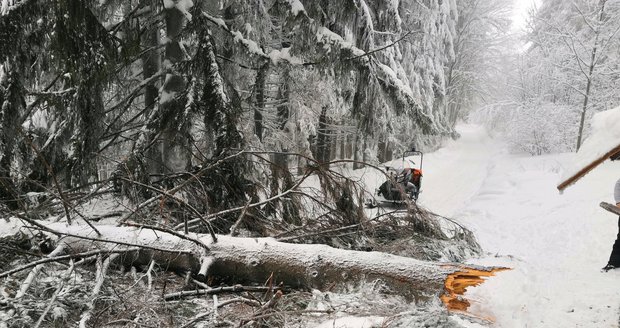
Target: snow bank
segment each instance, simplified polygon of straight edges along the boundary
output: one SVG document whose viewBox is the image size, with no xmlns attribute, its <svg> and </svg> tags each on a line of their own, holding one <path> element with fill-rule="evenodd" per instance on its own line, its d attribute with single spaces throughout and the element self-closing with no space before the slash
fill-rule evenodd
<svg viewBox="0 0 620 328">
<path fill-rule="evenodd" d="M 289 4 L 291 5 L 291 11 L 294 16 L 296 16 L 300 13 L 306 13 L 305 9 L 302 3 L 298 0 L 289 0 Z"/>
<path fill-rule="evenodd" d="M 592 128 L 590 136 L 585 139 L 572 164 L 567 167 L 561 177 L 561 181 L 564 181 L 575 174 L 584 167 L 597 158 L 603 155 L 620 144 L 620 107 L 614 109 L 598 113 L 593 116 L 591 124 Z"/>
<path fill-rule="evenodd" d="M 23 223 L 15 217 L 10 217 L 12 218 L 4 219 L 0 219 L 0 238 L 7 236 L 16 234 L 22 227 Z"/>
<path fill-rule="evenodd" d="M 449 216 L 473 231 L 486 256 L 470 260 L 469 263 L 486 266 L 505 266 L 513 269 L 501 273 L 476 288 L 469 288 L 464 296 L 473 303 L 468 312 L 495 321 L 492 327 L 512 328 L 531 327 L 618 327 L 620 304 L 620 271 L 603 273 L 598 270 L 606 264 L 617 233 L 617 217 L 599 208 L 600 200 L 613 199 L 613 185 L 620 171 L 620 162 L 607 161 L 585 179 L 562 195 L 558 195 L 555 185 L 567 164 L 575 159 L 576 154 L 570 153 L 535 156 L 508 153 L 506 144 L 490 138 L 480 127 L 460 125 L 458 129 L 461 139 L 448 141 L 443 148 L 424 157 L 424 192 L 419 200 L 430 210 Z M 618 129 L 620 116 L 619 109 L 596 115 L 593 124 L 593 133 L 584 146 L 583 151 L 593 151 L 595 146 L 605 149 L 620 142 Z M 480 325 L 462 322 L 466 327 L 480 327 Z"/>
</svg>

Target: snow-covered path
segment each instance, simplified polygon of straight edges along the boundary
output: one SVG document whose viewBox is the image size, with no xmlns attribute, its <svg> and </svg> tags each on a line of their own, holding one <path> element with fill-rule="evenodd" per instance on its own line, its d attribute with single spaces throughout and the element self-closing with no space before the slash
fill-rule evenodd
<svg viewBox="0 0 620 328">
<path fill-rule="evenodd" d="M 491 139 L 478 126 L 464 125 L 459 127 L 461 139 L 449 143 L 442 149 L 425 157 L 424 170 L 424 187 L 420 202 L 433 211 L 453 217 L 473 230 L 486 254 L 483 258 L 470 261 L 478 264 L 508 266 L 514 269 L 503 273 L 467 293 L 468 297 L 478 300 L 471 310 L 495 318 L 498 327 L 620 327 L 620 272 L 601 273 L 599 269 L 606 264 L 617 230 L 617 218 L 597 206 L 602 199 L 613 203 L 613 186 L 620 174 L 620 163 L 606 163 L 561 195 L 555 189 L 563 169 L 573 158 L 573 153 L 535 157 L 508 154 L 503 144 Z"/>
</svg>

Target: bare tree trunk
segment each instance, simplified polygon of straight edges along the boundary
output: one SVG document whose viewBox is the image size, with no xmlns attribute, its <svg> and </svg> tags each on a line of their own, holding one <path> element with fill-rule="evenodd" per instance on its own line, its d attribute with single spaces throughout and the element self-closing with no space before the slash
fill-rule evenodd
<svg viewBox="0 0 620 328">
<path fill-rule="evenodd" d="M 186 151 L 175 145 L 175 140 L 184 138 L 186 136 L 179 136 L 181 116 L 183 112 L 185 104 L 184 97 L 180 96 L 185 90 L 186 86 L 186 82 L 183 76 L 172 74 L 168 74 L 165 79 L 162 89 L 162 94 L 160 100 L 161 111 L 160 115 L 161 132 L 160 139 L 162 139 L 160 147 L 161 157 L 165 167 L 163 171 L 178 169 L 185 169 L 181 163 L 188 163 Z M 179 62 L 186 57 L 181 42 L 181 33 L 185 26 L 187 19 L 184 13 L 176 5 L 177 1 L 173 1 L 175 5 L 169 7 L 165 6 L 164 11 L 164 15 L 166 26 L 166 37 L 171 40 L 166 43 L 165 52 L 165 60 L 171 65 Z"/>
<path fill-rule="evenodd" d="M 386 157 L 387 149 L 387 144 L 384 139 L 386 137 L 384 136 L 383 136 L 379 138 L 378 145 L 377 156 L 379 163 L 383 163 L 387 161 L 387 155 Z"/>
<path fill-rule="evenodd" d="M 160 42 L 160 33 L 156 23 L 158 22 L 147 19 L 146 22 L 145 31 L 142 38 L 142 43 L 145 49 L 151 49 L 142 56 L 143 77 L 144 81 L 156 74 L 161 69 L 161 63 L 160 52 L 157 48 Z M 148 112 L 152 111 L 156 104 L 159 93 L 157 83 L 156 81 L 148 84 L 145 88 L 144 101 L 144 105 Z M 157 2 L 152 0 L 143 0 L 147 2 L 151 12 L 155 13 L 157 9 Z"/>
<path fill-rule="evenodd" d="M 10 209 L 15 210 L 20 207 L 17 191 L 11 172 L 11 165 L 15 155 L 16 140 L 18 136 L 17 129 L 19 124 L 18 119 L 25 107 L 24 101 L 21 95 L 22 90 L 18 83 L 17 75 L 13 70 L 12 64 L 7 63 L 4 67 L 7 76 L 6 83 L 0 82 L 0 201 Z"/>
<path fill-rule="evenodd" d="M 362 151 L 360 148 L 360 144 L 361 140 L 360 132 L 358 131 L 354 138 L 352 150 L 353 150 L 353 155 L 354 163 L 353 168 L 355 169 L 359 169 L 364 167 L 361 163 L 360 165 L 361 158 L 360 160 L 360 155 Z"/>
<path fill-rule="evenodd" d="M 297 153 L 303 153 L 305 148 L 304 143 L 301 137 L 302 135 L 301 124 L 300 126 L 299 120 L 296 119 L 296 134 L 295 132 L 296 145 L 297 149 L 296 150 Z M 297 175 L 303 175 L 304 169 L 305 171 L 304 167 L 306 164 L 306 160 L 301 156 L 297 156 Z"/>
<path fill-rule="evenodd" d="M 269 71 L 270 64 L 271 63 L 267 62 L 261 66 L 257 73 L 256 80 L 254 88 L 255 92 L 254 121 L 254 130 L 256 135 L 261 142 L 263 139 L 263 112 L 265 109 L 265 98 L 266 78 Z"/>
<path fill-rule="evenodd" d="M 155 48 L 145 53 L 142 57 L 143 79 L 146 80 L 158 73 L 161 67 L 161 63 L 160 52 L 157 48 L 160 41 L 160 33 L 157 25 L 158 21 L 147 16 L 144 28 L 146 28 L 141 41 L 144 48 Z M 159 95 L 159 88 L 156 81 L 151 82 L 145 87 L 144 96 L 144 102 L 145 112 L 147 116 L 155 109 Z M 148 156 L 152 173 L 164 172 L 165 165 L 162 159 L 160 149 L 154 147 L 149 149 Z M 150 9 L 152 13 L 155 13 L 157 8 L 157 2 L 153 0 L 143 0 Z"/>
<path fill-rule="evenodd" d="M 598 23 L 595 32 L 595 38 L 593 47 L 591 55 L 591 59 L 588 72 L 587 79 L 587 83 L 582 109 L 579 128 L 576 150 L 578 152 L 582 144 L 583 132 L 588 104 L 590 95 L 593 76 L 593 72 L 595 68 L 597 60 L 598 43 L 600 35 L 600 29 L 604 19 L 605 9 L 606 0 L 600 0 L 600 9 Z"/>
<path fill-rule="evenodd" d="M 339 148 L 339 154 L 338 159 L 347 159 L 346 154 L 346 148 L 347 132 L 345 131 L 341 131 L 340 136 L 341 136 Z"/>
<path fill-rule="evenodd" d="M 329 162 L 329 151 L 330 149 L 329 144 L 329 140 L 327 124 L 327 107 L 324 106 L 321 111 L 319 118 L 317 136 L 317 141 L 316 160 L 321 163 Z"/>
</svg>

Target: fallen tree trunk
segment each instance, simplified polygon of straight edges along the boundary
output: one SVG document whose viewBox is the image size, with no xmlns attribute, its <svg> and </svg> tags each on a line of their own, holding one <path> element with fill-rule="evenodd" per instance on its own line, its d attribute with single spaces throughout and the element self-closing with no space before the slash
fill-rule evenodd
<svg viewBox="0 0 620 328">
<path fill-rule="evenodd" d="M 118 258 L 125 264 L 146 265 L 152 261 L 170 269 L 187 270 L 203 278 L 212 277 L 231 283 L 263 283 L 272 277 L 274 283 L 296 288 L 325 290 L 362 282 L 382 282 L 385 290 L 421 302 L 440 297 L 451 308 L 450 303 L 459 302 L 458 294 L 464 293 L 466 287 L 476 285 L 483 281 L 480 277 L 492 275 L 497 268 L 474 267 L 456 264 L 428 262 L 384 253 L 343 250 L 324 245 L 292 244 L 279 242 L 271 238 L 244 238 L 218 235 L 215 243 L 210 235 L 191 233 L 187 235 L 175 234 L 144 228 L 106 226 L 98 226 L 99 235 L 86 225 L 45 224 L 53 234 L 65 236 L 56 241 L 68 252 L 82 254 L 96 250 L 113 250 L 118 252 L 118 245 L 142 248 L 138 250 L 131 249 Z M 480 272 L 476 278 L 469 275 L 462 279 L 463 272 Z"/>
</svg>

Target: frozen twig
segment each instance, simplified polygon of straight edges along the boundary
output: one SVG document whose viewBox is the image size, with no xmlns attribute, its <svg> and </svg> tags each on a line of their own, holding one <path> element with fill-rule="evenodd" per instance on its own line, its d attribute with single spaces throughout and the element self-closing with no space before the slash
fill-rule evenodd
<svg viewBox="0 0 620 328">
<path fill-rule="evenodd" d="M 216 217 L 231 213 L 256 207 L 284 197 L 297 189 L 311 174 L 305 174 L 294 186 L 287 190 L 277 195 L 263 201 L 226 210 L 215 213 L 210 214 L 204 217 L 205 218 L 194 219 L 187 222 L 188 224 L 192 224 L 196 223 L 200 221 L 204 221 L 216 218 Z M 175 231 L 176 230 L 183 228 L 183 223 L 174 227 Z"/>
<path fill-rule="evenodd" d="M 73 272 L 74 268 L 74 263 L 72 259 L 70 262 L 70 267 L 66 270 L 64 275 L 62 277 L 58 287 L 52 296 L 52 297 L 49 301 L 47 306 L 35 325 L 34 328 L 38 328 L 41 325 L 47 314 L 56 300 L 59 294 L 62 290 L 66 282 L 70 277 Z"/>
<path fill-rule="evenodd" d="M 283 294 L 279 289 L 270 299 L 267 303 L 263 304 L 260 309 L 253 314 L 252 317 L 246 318 L 241 320 L 238 326 L 239 327 L 243 326 L 249 323 L 253 323 L 256 320 L 262 318 L 270 310 L 274 308 L 283 295 Z"/>
<path fill-rule="evenodd" d="M 247 211 L 248 207 L 251 203 L 251 199 L 245 206 L 241 212 L 237 220 L 234 225 L 230 228 L 230 235 L 233 236 L 237 236 L 238 234 L 237 230 L 239 225 L 240 225 Z"/>
<path fill-rule="evenodd" d="M 80 258 L 85 258 L 90 257 L 95 255 L 113 253 L 122 253 L 134 251 L 138 251 L 140 249 L 136 247 L 137 248 L 131 248 L 115 250 L 98 250 L 80 253 L 63 255 L 59 256 L 52 256 L 53 251 L 47 257 L 21 266 L 5 272 L 0 273 L 0 278 L 6 277 L 15 273 L 29 268 L 38 266 L 47 263 L 52 262 L 56 262 L 69 259 Z"/>
<path fill-rule="evenodd" d="M 33 269 L 29 274 L 22 284 L 14 299 L 18 301 L 21 300 L 29 288 L 32 284 L 39 272 L 43 266 L 43 262 L 39 264 L 35 265 Z M 59 246 L 47 256 L 49 257 L 53 257 L 63 252 L 65 247 Z M 15 309 L 10 309 L 4 317 L 10 319 L 15 315 Z M 0 328 L 8 328 L 8 323 L 7 325 L 8 320 L 2 320 L 0 323 Z"/>
<path fill-rule="evenodd" d="M 18 292 L 15 297 L 15 299 L 21 299 L 25 294 L 35 279 L 42 267 L 44 263 L 38 263 L 29 274 L 22 284 Z M 64 251 L 64 246 L 65 245 L 61 244 L 54 249 L 47 257 L 51 259 L 55 257 Z"/>
<path fill-rule="evenodd" d="M 190 296 L 194 296 L 209 295 L 225 293 L 253 292 L 265 292 L 274 289 L 270 287 L 252 286 L 248 286 L 234 285 L 236 286 L 214 288 L 208 289 L 202 289 L 196 290 L 184 291 L 168 294 L 164 296 L 164 300 L 168 301 L 176 299 L 179 299 Z M 277 287 L 276 290 L 280 290 Z"/>
<path fill-rule="evenodd" d="M 214 305 L 213 311 L 217 311 L 217 309 L 221 308 L 227 305 L 237 303 L 243 303 L 248 305 L 257 307 L 261 304 L 257 301 L 244 298 L 234 298 Z M 209 311 L 198 315 L 194 317 L 187 323 L 180 328 L 188 328 L 208 317 L 213 313 Z"/>
<path fill-rule="evenodd" d="M 104 260 L 102 260 L 102 255 L 98 256 L 96 264 L 97 270 L 96 275 L 96 279 L 95 284 L 92 291 L 91 296 L 86 306 L 86 310 L 82 313 L 80 322 L 79 323 L 79 328 L 85 328 L 88 321 L 92 316 L 92 312 L 95 307 L 95 301 L 102 287 L 109 265 L 112 260 L 118 256 L 118 254 L 113 254 L 108 257 Z"/>
<path fill-rule="evenodd" d="M 156 262 L 153 260 L 152 259 L 146 274 L 148 283 L 148 287 L 147 288 L 149 291 L 152 290 L 152 284 L 153 280 L 152 276 L 152 272 L 154 268 Z"/>
<path fill-rule="evenodd" d="M 211 287 L 206 284 L 195 279 L 191 279 L 193 280 L 191 281 L 199 287 L 205 289 L 210 289 Z"/>
<path fill-rule="evenodd" d="M 131 223 L 126 223 L 127 226 L 130 226 L 144 229 L 148 229 L 167 233 L 179 238 L 190 241 L 196 244 L 201 247 L 205 250 L 208 251 L 209 249 L 207 245 L 201 241 L 184 234 L 175 231 L 170 229 L 148 225 L 144 225 Z"/>
</svg>

